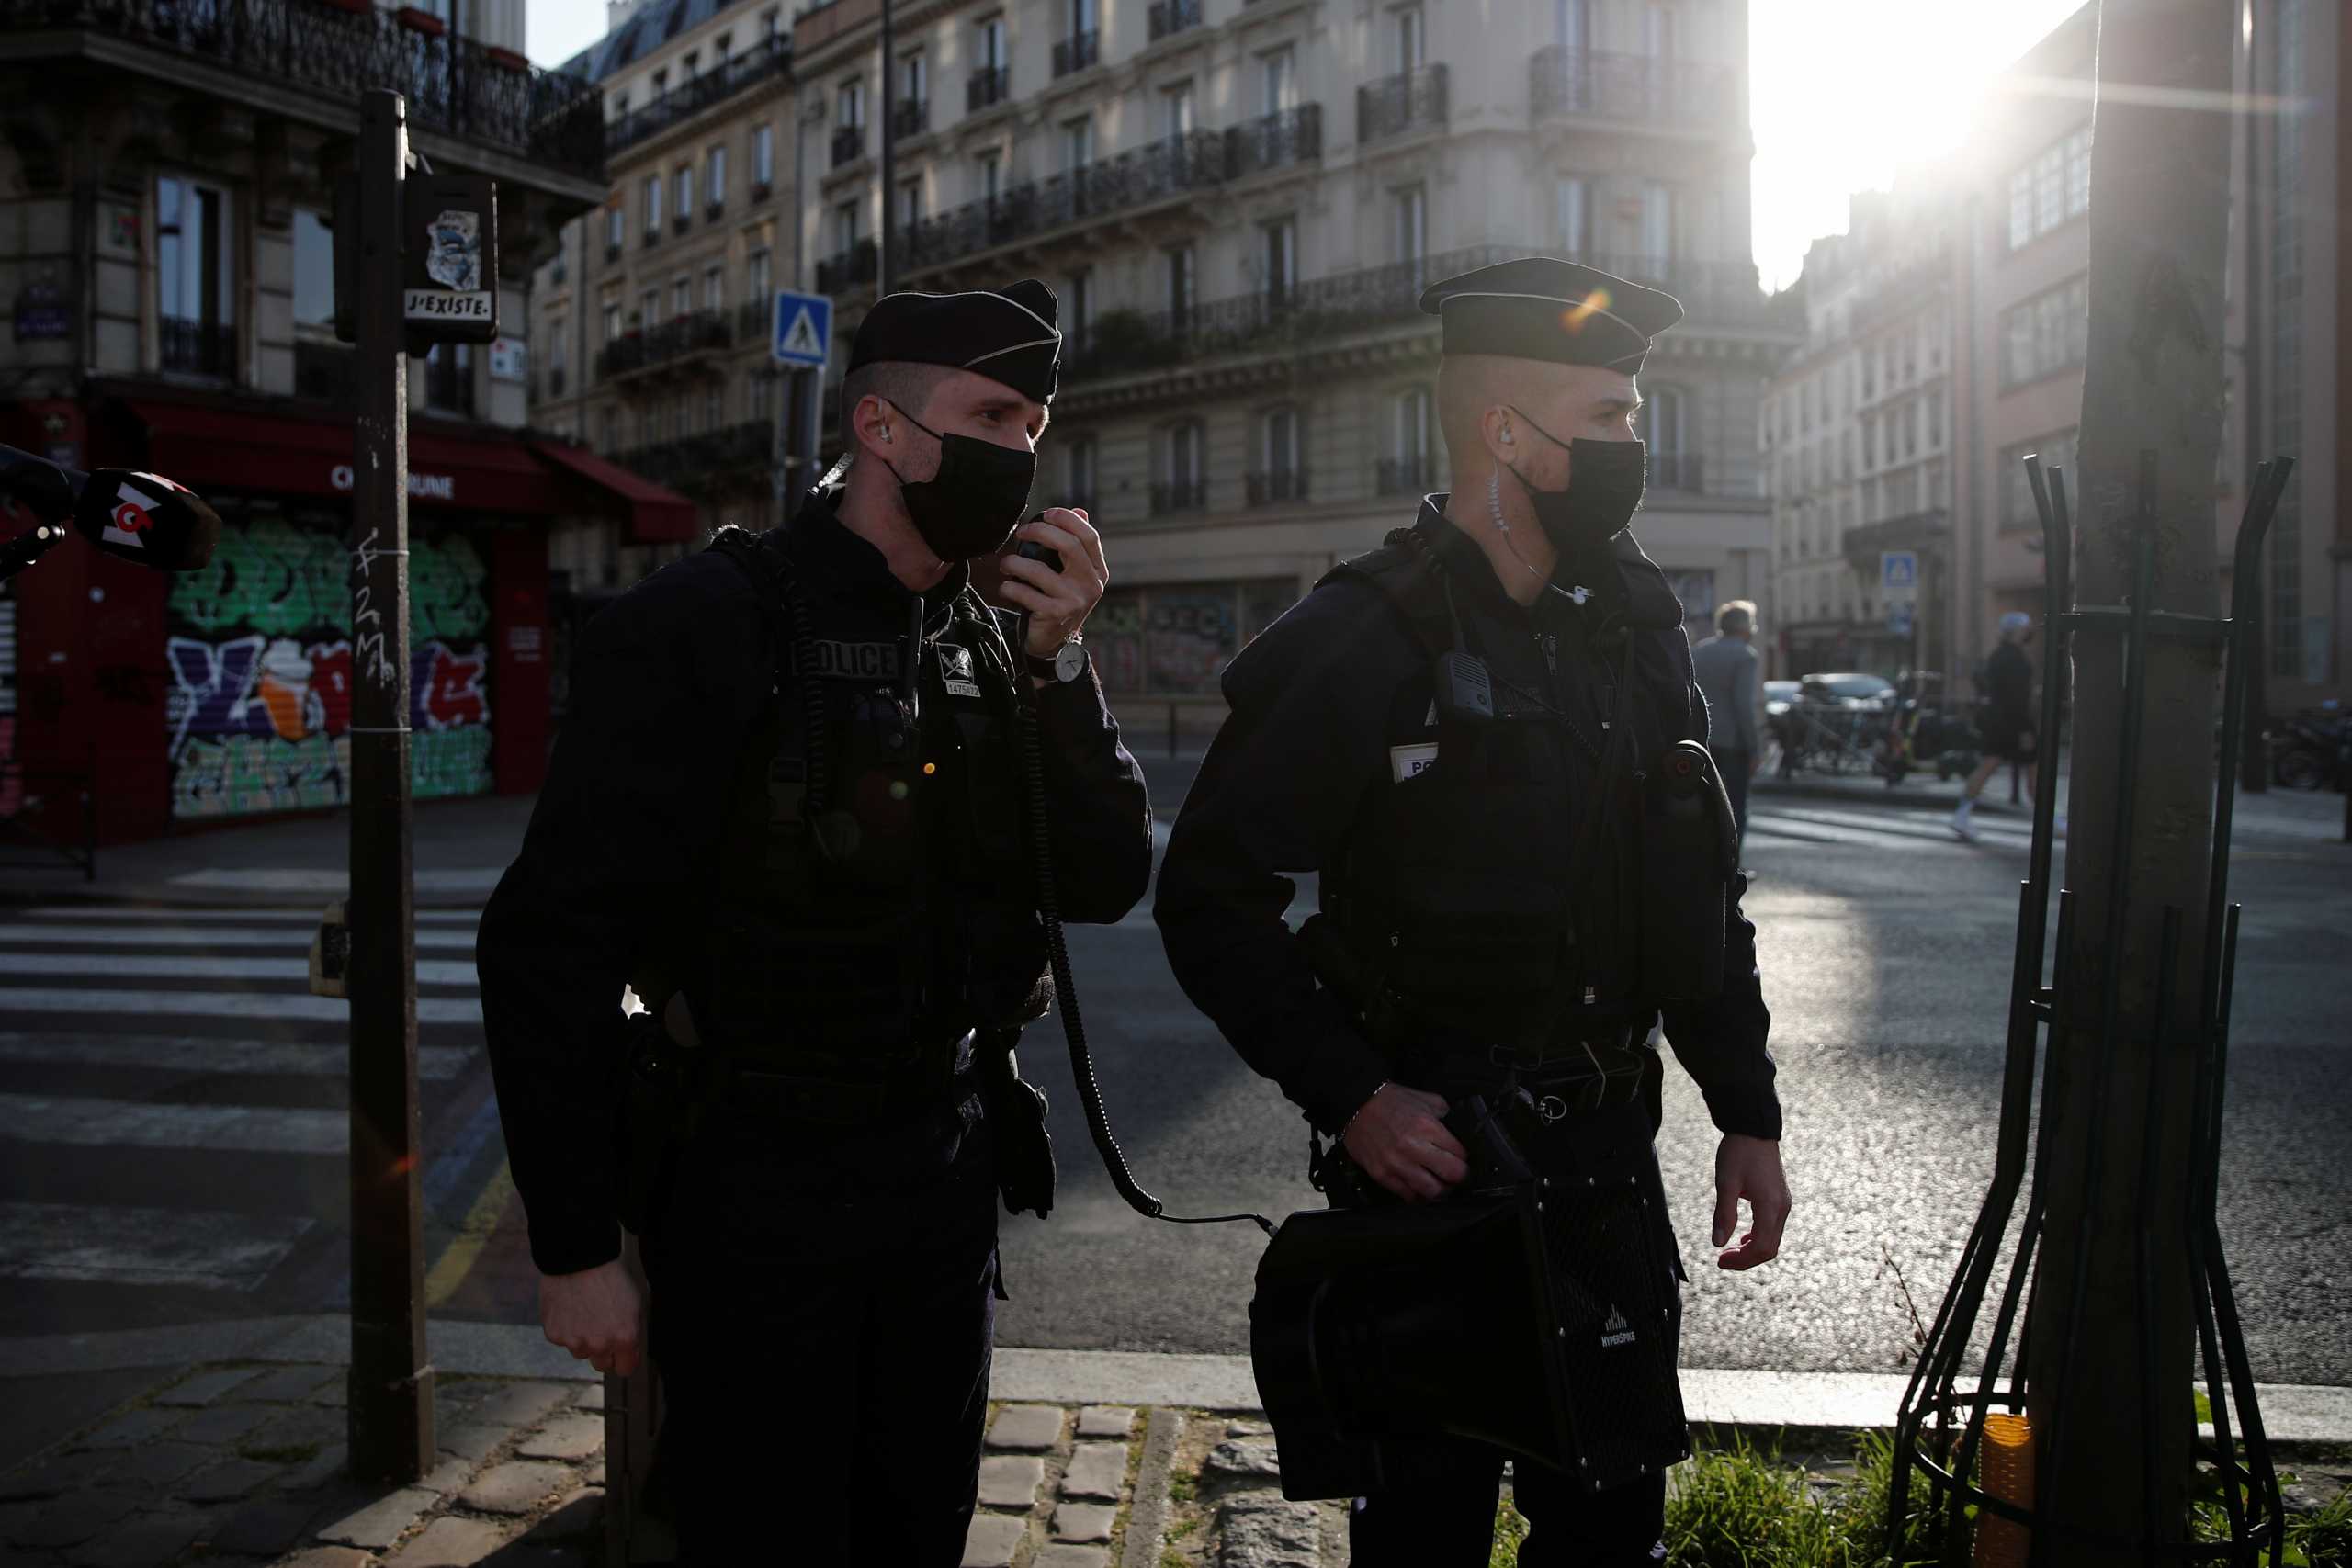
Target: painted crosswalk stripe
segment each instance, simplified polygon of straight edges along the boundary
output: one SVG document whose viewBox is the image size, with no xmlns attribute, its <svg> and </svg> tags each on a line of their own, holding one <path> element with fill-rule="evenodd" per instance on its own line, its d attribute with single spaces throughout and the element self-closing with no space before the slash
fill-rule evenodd
<svg viewBox="0 0 2352 1568">
<path fill-rule="evenodd" d="M 1767 816 L 1779 820 L 1947 841 L 1958 841 L 1951 830 L 1949 815 L 1937 814 L 1895 813 L 1775 807 Z M 1996 818 L 1974 818 L 1975 829 L 1996 837 L 2030 837 L 2030 824 L 2012 825 Z"/>
<path fill-rule="evenodd" d="M 195 1076 L 230 1075 L 344 1077 L 348 1074 L 348 1050 L 344 1044 L 259 1042 L 219 1036 L 50 1034 L 0 1031 L 0 1065 L 139 1069 Z M 455 1046 L 420 1046 L 418 1075 L 424 1081 L 451 1081 L 460 1077 L 476 1050 Z"/>
<path fill-rule="evenodd" d="M 342 1024 L 349 1022 L 348 999 L 279 993 L 166 991 L 0 987 L 0 1018 L 29 1013 L 211 1018 Z M 481 1003 L 474 997 L 420 997 L 415 1005 L 420 1024 L 480 1024 Z"/>
<path fill-rule="evenodd" d="M 11 953 L 0 948 L 0 976 L 26 976 L 44 978 L 89 977 L 129 979 L 236 979 L 308 984 L 308 958 L 271 958 L 125 953 Z M 471 987 L 477 985 L 476 966 L 471 960 L 418 960 L 414 968 L 420 985 Z"/>
<path fill-rule="evenodd" d="M 141 1102 L 83 1097 L 0 1094 L 0 1137 L 33 1143 L 121 1148 L 198 1149 L 324 1155 L 343 1155 L 348 1147 L 349 1111 L 340 1110 Z"/>
<path fill-rule="evenodd" d="M 103 945 L 109 950 L 162 947 L 230 948 L 253 946 L 307 952 L 311 933 L 307 930 L 272 929 L 257 926 L 142 926 L 136 929 L 100 931 L 69 922 L 0 922 L 0 952 L 14 947 Z M 472 930 L 429 928 L 415 932 L 416 946 L 423 951 L 470 951 L 475 944 Z"/>
<path fill-rule="evenodd" d="M 1749 842 L 1766 841 L 1912 851 L 1934 840 L 1914 836 L 1778 818 L 1770 815 L 1751 812 L 1747 838 Z M 1946 835 L 1946 840 L 1957 846 L 1959 841 Z"/>
<path fill-rule="evenodd" d="M 0 1202 L 0 1278 L 183 1287 L 246 1292 L 256 1290 L 316 1223 L 309 1217 L 33 1202 Z"/>
<path fill-rule="evenodd" d="M 241 921 L 284 921 L 316 926 L 325 908 L 224 908 L 182 905 L 158 906 L 37 906 L 22 912 L 29 919 L 85 921 L 96 925 L 209 918 L 232 919 Z M 417 924 L 479 925 L 482 910 L 478 908 L 419 909 L 413 914 Z"/>
</svg>

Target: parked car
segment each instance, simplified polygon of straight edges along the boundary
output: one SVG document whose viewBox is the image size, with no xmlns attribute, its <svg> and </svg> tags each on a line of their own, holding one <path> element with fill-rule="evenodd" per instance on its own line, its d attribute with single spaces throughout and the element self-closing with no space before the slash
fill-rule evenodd
<svg viewBox="0 0 2352 1568">
<path fill-rule="evenodd" d="M 1853 709 L 1885 710 L 1899 705 L 1895 684 L 1882 677 L 1867 673 L 1848 671 L 1809 674 L 1800 677 L 1800 701 L 1826 706 Z"/>
<path fill-rule="evenodd" d="M 1800 699 L 1801 682 L 1792 680 L 1768 680 L 1763 684 L 1764 710 L 1768 720 L 1784 715 L 1791 705 Z"/>
</svg>

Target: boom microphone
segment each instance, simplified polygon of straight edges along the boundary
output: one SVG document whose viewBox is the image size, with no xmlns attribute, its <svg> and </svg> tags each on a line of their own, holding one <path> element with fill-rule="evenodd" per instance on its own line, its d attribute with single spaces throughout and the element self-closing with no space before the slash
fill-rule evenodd
<svg viewBox="0 0 2352 1568">
<path fill-rule="evenodd" d="M 101 551 L 159 570 L 193 571 L 209 563 L 222 524 L 217 513 L 191 491 L 161 475 L 105 468 L 87 474 L 11 447 L 0 446 L 0 491 L 25 504 L 40 523 L 67 525 Z"/>
</svg>

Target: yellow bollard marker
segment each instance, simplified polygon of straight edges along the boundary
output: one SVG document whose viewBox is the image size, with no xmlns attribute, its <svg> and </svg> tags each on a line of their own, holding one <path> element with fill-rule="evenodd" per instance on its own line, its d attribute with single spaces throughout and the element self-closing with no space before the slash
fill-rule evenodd
<svg viewBox="0 0 2352 1568">
<path fill-rule="evenodd" d="M 2029 1418 L 2020 1414 L 1995 1413 L 1986 1415 L 1979 1475 L 1983 1490 L 1993 1498 L 2023 1507 L 2032 1506 L 2034 1492 L 2034 1452 Z M 2024 1526 L 1987 1511 L 1980 1515 L 1974 1543 L 1974 1568 L 2025 1568 L 2029 1556 L 2031 1532 Z"/>
</svg>

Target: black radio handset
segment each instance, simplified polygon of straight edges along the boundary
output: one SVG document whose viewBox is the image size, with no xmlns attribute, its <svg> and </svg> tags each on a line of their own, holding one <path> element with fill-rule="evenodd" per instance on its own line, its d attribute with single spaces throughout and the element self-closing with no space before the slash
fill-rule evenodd
<svg viewBox="0 0 2352 1568">
<path fill-rule="evenodd" d="M 1442 723 L 1449 724 L 1492 722 L 1495 716 L 1491 675 L 1484 660 L 1467 650 L 1451 576 L 1432 561 L 1430 566 L 1441 577 L 1453 633 L 1453 647 L 1437 657 L 1433 676 L 1434 704 Z"/>
</svg>

